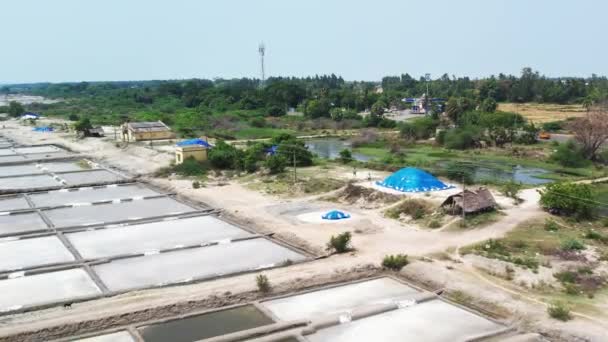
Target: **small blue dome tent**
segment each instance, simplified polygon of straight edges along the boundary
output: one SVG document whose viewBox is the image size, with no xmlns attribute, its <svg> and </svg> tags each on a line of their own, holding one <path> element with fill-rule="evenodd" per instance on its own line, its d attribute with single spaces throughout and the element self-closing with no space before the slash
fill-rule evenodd
<svg viewBox="0 0 608 342">
<path fill-rule="evenodd" d="M 338 220 L 350 218 L 350 215 L 346 213 L 337 210 L 333 210 L 329 212 L 323 215 L 322 214 L 322 219 L 329 220 Z"/>
<path fill-rule="evenodd" d="M 375 183 L 378 185 L 400 191 L 405 192 L 424 192 L 442 190 L 453 188 L 453 186 L 445 184 L 430 174 L 417 168 L 407 167 L 409 168 L 404 168 L 397 171 L 380 182 Z"/>
<path fill-rule="evenodd" d="M 200 145 L 207 148 L 211 148 L 213 146 L 204 140 L 199 138 L 195 138 L 197 139 L 191 139 L 182 141 L 177 143 L 176 145 L 179 146 Z"/>
</svg>

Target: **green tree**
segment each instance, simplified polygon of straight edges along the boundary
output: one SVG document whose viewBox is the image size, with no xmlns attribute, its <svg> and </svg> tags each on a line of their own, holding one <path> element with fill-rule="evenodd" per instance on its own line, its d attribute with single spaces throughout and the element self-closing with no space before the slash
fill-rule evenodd
<svg viewBox="0 0 608 342">
<path fill-rule="evenodd" d="M 270 116 L 277 117 L 284 116 L 286 113 L 285 108 L 277 105 L 273 105 L 269 107 L 268 107 L 267 111 Z"/>
<path fill-rule="evenodd" d="M 305 110 L 305 114 L 311 118 L 330 117 L 330 109 L 331 107 L 329 101 L 323 99 L 320 100 L 309 100 L 306 105 Z"/>
<path fill-rule="evenodd" d="M 554 183 L 546 186 L 544 190 L 539 191 L 541 195 L 540 204 L 546 209 L 557 214 L 572 216 L 578 219 L 589 219 L 593 217 L 597 206 L 593 200 L 595 197 L 591 186 L 587 184 L 567 183 Z"/>
<path fill-rule="evenodd" d="M 570 140 L 568 142 L 559 145 L 555 151 L 551 156 L 551 160 L 556 162 L 565 167 L 583 167 L 591 163 L 585 157 L 581 147 L 577 145 L 574 141 Z"/>
<path fill-rule="evenodd" d="M 284 172 L 285 168 L 286 168 L 287 162 L 286 158 L 281 155 L 276 154 L 270 156 L 266 158 L 265 165 L 268 170 L 269 170 L 270 174 L 278 174 Z"/>
<path fill-rule="evenodd" d="M 223 141 L 219 141 L 213 148 L 209 150 L 208 159 L 212 166 L 219 169 L 234 169 L 238 168 L 241 162 L 241 154 L 234 146 L 230 145 Z"/>
<path fill-rule="evenodd" d="M 74 124 L 74 129 L 75 129 L 77 133 L 83 134 L 85 136 L 89 135 L 88 134 L 88 130 L 92 128 L 92 125 L 89 118 L 87 117 L 80 119 L 79 121 Z"/>
<path fill-rule="evenodd" d="M 348 149 L 344 149 L 339 152 L 340 160 L 342 163 L 346 164 L 352 161 L 353 159 L 351 151 Z"/>
<path fill-rule="evenodd" d="M 25 111 L 25 110 L 22 104 L 18 102 L 14 101 L 12 101 L 9 103 L 8 110 L 8 114 L 13 117 L 18 117 L 22 115 Z"/>
<path fill-rule="evenodd" d="M 495 112 L 498 106 L 498 105 L 495 99 L 491 98 L 486 98 L 486 99 L 482 101 L 479 107 L 479 110 L 483 112 L 490 113 L 491 113 Z"/>
</svg>

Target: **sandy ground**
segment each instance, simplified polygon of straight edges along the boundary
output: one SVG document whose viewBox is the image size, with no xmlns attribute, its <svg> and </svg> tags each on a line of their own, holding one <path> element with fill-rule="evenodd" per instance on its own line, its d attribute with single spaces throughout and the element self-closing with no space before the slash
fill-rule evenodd
<svg viewBox="0 0 608 342">
<path fill-rule="evenodd" d="M 298 288 L 314 279 L 328 281 L 344 279 L 366 265 L 378 265 L 386 254 L 404 253 L 413 256 L 421 256 L 444 251 L 488 239 L 500 237 L 524 221 L 544 214 L 538 205 L 539 194 L 533 189 L 522 191 L 521 196 L 524 202 L 517 206 L 497 195 L 505 214 L 500 221 L 480 229 L 445 231 L 425 229 L 383 217 L 381 209 L 366 209 L 320 201 L 315 196 L 295 199 L 284 199 L 255 192 L 236 182 L 221 187 L 208 185 L 204 188 L 192 189 L 191 181 L 148 178 L 153 183 L 223 210 L 224 215 L 229 216 L 262 233 L 270 233 L 320 255 L 325 254 L 325 245 L 331 236 L 346 231 L 352 231 L 354 252 L 272 270 L 266 272 L 271 282 L 286 291 Z M 214 296 L 219 297 L 255 290 L 254 274 L 219 279 L 198 284 L 140 291 L 114 297 L 76 304 L 68 311 L 56 308 L 0 318 L 0 342 L 3 336 L 52 327 L 55 334 L 72 334 L 76 328 L 82 332 L 114 326 L 130 313 L 143 310 L 153 316 L 155 306 L 176 306 L 180 303 L 198 301 Z M 457 263 L 446 269 L 446 261 L 426 262 L 417 260 L 403 270 L 402 275 L 419 283 L 428 284 L 436 288 L 443 287 L 472 294 L 481 301 L 498 305 L 510 312 L 511 323 L 532 330 L 552 333 L 558 330 L 565 340 L 572 340 L 570 334 L 600 341 L 608 334 L 608 327 L 592 320 L 581 318 L 568 323 L 561 323 L 547 318 L 543 304 L 528 300 L 489 281 L 482 281 L 468 263 Z M 130 146 L 124 149 L 116 148 L 113 142 L 90 138 L 77 141 L 61 133 L 43 134 L 32 132 L 30 128 L 9 122 L 0 133 L 24 143 L 58 143 L 133 173 L 145 174 L 169 163 L 173 156 L 139 146 Z M 340 209 L 354 216 L 338 223 L 309 219 L 301 219 L 332 209 Z M 446 196 L 448 192 L 438 192 L 431 195 L 431 199 L 437 200 Z M 367 172 L 360 171 L 361 185 L 370 184 L 366 179 Z M 98 324 L 81 324 L 74 329 L 74 322 L 98 321 Z M 232 301 L 217 301 L 216 305 L 225 305 Z M 374 177 L 383 177 L 384 173 L 375 173 Z"/>
</svg>

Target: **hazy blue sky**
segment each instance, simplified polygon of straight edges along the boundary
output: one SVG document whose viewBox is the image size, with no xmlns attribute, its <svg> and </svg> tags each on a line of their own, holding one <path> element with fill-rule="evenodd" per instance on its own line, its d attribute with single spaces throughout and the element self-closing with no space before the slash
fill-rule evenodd
<svg viewBox="0 0 608 342">
<path fill-rule="evenodd" d="M 518 74 L 522 67 L 530 66 L 550 76 L 608 74 L 608 19 L 608 0 L 339 0 L 211 0 L 5 0 L 0 3 L 1 13 L 0 83 L 41 81 L 126 80 L 259 76 L 257 48 L 259 41 L 265 41 L 267 48 L 267 74 L 296 76 L 335 73 L 349 80 L 379 80 L 382 76 L 407 72 L 415 76 L 430 72 L 434 78 L 444 73 L 477 77 L 501 72 Z"/>
</svg>

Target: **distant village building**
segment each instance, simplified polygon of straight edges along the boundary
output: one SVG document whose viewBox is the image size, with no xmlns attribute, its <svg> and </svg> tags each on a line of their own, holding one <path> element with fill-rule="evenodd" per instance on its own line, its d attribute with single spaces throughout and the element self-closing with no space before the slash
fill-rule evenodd
<svg viewBox="0 0 608 342">
<path fill-rule="evenodd" d="M 175 164 L 181 164 L 185 160 L 189 158 L 193 158 L 198 161 L 203 161 L 207 160 L 208 156 L 208 151 L 212 146 L 205 137 L 205 139 L 196 138 L 182 141 L 177 143 L 176 151 L 176 155 Z"/>
<path fill-rule="evenodd" d="M 204 146 L 198 145 L 191 145 L 187 146 L 180 146 L 176 147 L 176 155 L 175 164 L 181 164 L 185 160 L 189 158 L 193 158 L 198 161 L 203 161 L 207 160 L 208 156 L 208 148 Z"/>
<path fill-rule="evenodd" d="M 161 121 L 155 122 L 130 122 L 123 125 L 122 130 L 123 140 L 132 141 L 141 141 L 154 140 L 171 139 L 175 138 L 175 135 L 168 126 Z"/>
<path fill-rule="evenodd" d="M 497 205 L 496 201 L 488 189 L 484 188 L 480 188 L 476 191 L 468 190 L 449 196 L 442 204 L 441 207 L 445 209 L 449 213 L 454 215 L 459 214 L 464 210 L 465 214 L 470 214 L 493 210 Z"/>
<path fill-rule="evenodd" d="M 105 134 L 103 128 L 98 126 L 99 127 L 94 127 L 87 129 L 85 135 L 91 137 L 101 137 L 105 136 Z"/>
</svg>

